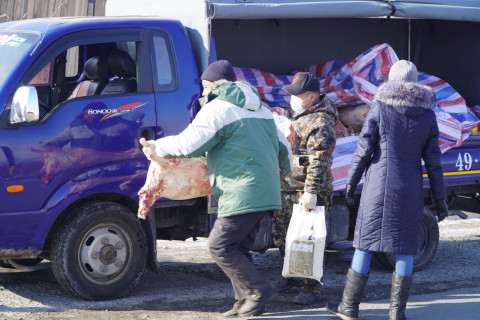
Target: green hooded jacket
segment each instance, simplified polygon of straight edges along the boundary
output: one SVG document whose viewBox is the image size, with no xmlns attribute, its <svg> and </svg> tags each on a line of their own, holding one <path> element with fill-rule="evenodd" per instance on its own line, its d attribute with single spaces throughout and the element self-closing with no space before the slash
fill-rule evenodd
<svg viewBox="0 0 480 320">
<path fill-rule="evenodd" d="M 281 209 L 280 186 L 280 175 L 284 176 L 290 173 L 292 167 L 291 146 L 276 126 L 271 111 L 262 106 L 257 90 L 244 82 L 232 82 L 223 85 L 213 90 L 207 97 L 208 103 L 202 108 L 189 126 L 180 134 L 163 138 L 156 141 L 155 146 L 172 157 L 198 157 L 206 154 L 210 183 L 219 206 L 218 211 L 218 217 L 224 217 L 260 211 Z"/>
</svg>

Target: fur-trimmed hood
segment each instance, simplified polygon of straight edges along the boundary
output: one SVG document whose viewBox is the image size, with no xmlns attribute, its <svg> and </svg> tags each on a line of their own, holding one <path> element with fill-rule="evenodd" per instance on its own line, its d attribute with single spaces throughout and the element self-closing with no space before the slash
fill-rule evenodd
<svg viewBox="0 0 480 320">
<path fill-rule="evenodd" d="M 389 81 L 380 85 L 377 90 L 373 101 L 394 107 L 420 107 L 426 109 L 432 109 L 435 105 L 435 96 L 432 88 L 430 87 L 413 82 L 393 81 Z"/>
</svg>

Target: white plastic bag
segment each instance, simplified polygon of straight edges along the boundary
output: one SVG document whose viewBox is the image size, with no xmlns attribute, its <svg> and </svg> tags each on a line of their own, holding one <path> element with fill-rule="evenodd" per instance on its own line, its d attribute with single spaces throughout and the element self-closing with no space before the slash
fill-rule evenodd
<svg viewBox="0 0 480 320">
<path fill-rule="evenodd" d="M 307 212 L 300 204 L 294 204 L 293 208 L 293 212 L 287 232 L 284 263 L 282 272 L 282 276 L 286 278 L 294 277 L 314 279 L 320 282 L 323 275 L 323 263 L 326 238 L 325 209 L 323 206 L 317 206 L 315 210 Z"/>
<path fill-rule="evenodd" d="M 284 115 L 281 115 L 276 112 L 273 112 L 273 116 L 275 123 L 277 127 L 284 135 L 287 140 L 290 141 L 290 136 L 292 132 L 293 128 L 292 130 L 291 120 Z"/>
</svg>

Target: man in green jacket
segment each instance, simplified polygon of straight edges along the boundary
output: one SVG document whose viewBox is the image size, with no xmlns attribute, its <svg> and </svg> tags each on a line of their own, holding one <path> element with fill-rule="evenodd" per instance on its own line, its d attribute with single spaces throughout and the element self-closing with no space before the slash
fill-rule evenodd
<svg viewBox="0 0 480 320">
<path fill-rule="evenodd" d="M 190 125 L 180 134 L 150 142 L 150 148 L 161 157 L 197 157 L 206 154 L 210 183 L 218 203 L 218 217 L 208 239 L 209 252 L 214 260 L 231 280 L 236 301 L 232 309 L 226 312 L 223 316 L 255 316 L 264 312 L 265 305 L 277 292 L 266 278 L 257 271 L 253 263 L 249 250 L 259 229 L 259 223 L 265 215 L 281 208 L 280 185 L 280 177 L 289 174 L 291 170 L 291 151 L 289 143 L 276 127 L 271 111 L 262 106 L 259 95 L 255 88 L 246 83 L 236 82 L 233 68 L 227 60 L 219 60 L 210 65 L 202 75 L 203 95 L 204 105 Z"/>
</svg>

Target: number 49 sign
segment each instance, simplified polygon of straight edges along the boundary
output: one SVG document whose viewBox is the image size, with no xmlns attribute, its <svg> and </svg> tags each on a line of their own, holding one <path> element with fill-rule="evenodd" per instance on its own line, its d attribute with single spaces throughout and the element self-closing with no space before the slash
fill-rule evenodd
<svg viewBox="0 0 480 320">
<path fill-rule="evenodd" d="M 462 155 L 462 153 L 459 153 L 458 156 L 456 163 L 456 167 L 458 168 L 458 171 L 462 171 L 466 170 L 467 171 L 471 169 L 472 165 L 472 157 L 470 153 L 467 152 L 463 154 L 463 158 Z"/>
</svg>

